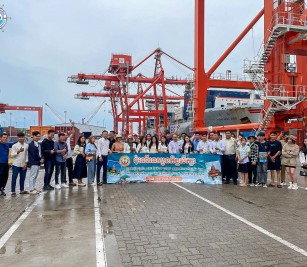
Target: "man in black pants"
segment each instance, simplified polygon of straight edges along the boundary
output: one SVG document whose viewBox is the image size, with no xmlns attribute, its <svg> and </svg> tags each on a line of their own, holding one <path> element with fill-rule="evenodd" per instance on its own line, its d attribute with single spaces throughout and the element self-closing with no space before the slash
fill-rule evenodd
<svg viewBox="0 0 307 267">
<path fill-rule="evenodd" d="M 225 184 L 229 184 L 231 179 L 233 180 L 233 184 L 237 186 L 237 176 L 238 178 L 237 170 L 236 155 L 236 151 L 237 147 L 235 139 L 231 137 L 231 133 L 230 131 L 226 131 L 225 136 L 226 134 L 226 138 L 224 141 L 225 147 L 225 151 L 223 155 L 222 156 L 222 167 L 223 173 L 226 178 Z"/>
<path fill-rule="evenodd" d="M 252 135 L 251 134 L 248 138 L 250 145 L 249 164 L 248 173 L 249 185 L 254 187 L 257 181 L 257 165 L 259 153 L 259 148 L 257 144 L 255 143 L 256 139 L 256 137 Z"/>
<path fill-rule="evenodd" d="M 97 164 L 97 175 L 96 173 L 97 185 L 107 184 L 107 172 L 108 156 L 109 152 L 110 154 L 112 153 L 110 149 L 110 142 L 107 138 L 108 134 L 107 130 L 102 132 L 102 137 L 100 138 L 98 142 L 97 153 L 98 157 Z M 100 178 L 100 172 L 102 167 L 103 169 L 103 180 L 101 183 Z"/>
<path fill-rule="evenodd" d="M 9 146 L 7 143 L 7 135 L 6 133 L 2 133 L 0 136 L 0 196 L 6 196 L 6 194 L 4 191 L 7 183 L 9 172 L 8 158 L 9 154 Z"/>
<path fill-rule="evenodd" d="M 54 187 L 50 185 L 52 175 L 53 175 L 55 164 L 55 157 L 54 144 L 54 140 L 53 142 L 55 131 L 51 129 L 48 132 L 48 136 L 43 141 L 41 145 L 41 150 L 43 154 L 44 162 L 45 173 L 44 178 L 44 185 L 43 190 L 54 190 Z"/>
</svg>

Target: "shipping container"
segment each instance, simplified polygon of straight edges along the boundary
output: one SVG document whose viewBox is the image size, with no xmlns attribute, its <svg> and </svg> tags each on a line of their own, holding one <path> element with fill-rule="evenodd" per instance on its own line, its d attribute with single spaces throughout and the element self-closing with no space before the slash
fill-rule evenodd
<svg viewBox="0 0 307 267">
<path fill-rule="evenodd" d="M 56 128 L 53 126 L 30 126 L 30 130 L 29 132 L 30 136 L 32 136 L 32 132 L 37 131 L 39 131 L 41 136 L 47 135 L 49 130 L 53 130 Z"/>
<path fill-rule="evenodd" d="M 69 136 L 71 133 L 71 126 L 55 126 L 54 129 L 55 127 L 55 132 L 56 134 L 63 133 L 67 133 Z M 77 141 L 80 136 L 80 130 L 78 128 L 74 127 L 75 131 L 75 133 L 72 137 L 70 141 L 71 146 L 72 150 L 76 144 Z"/>
<path fill-rule="evenodd" d="M 82 133 L 85 138 L 85 139 L 89 139 L 89 138 L 92 134 L 92 132 L 84 132 Z"/>
</svg>

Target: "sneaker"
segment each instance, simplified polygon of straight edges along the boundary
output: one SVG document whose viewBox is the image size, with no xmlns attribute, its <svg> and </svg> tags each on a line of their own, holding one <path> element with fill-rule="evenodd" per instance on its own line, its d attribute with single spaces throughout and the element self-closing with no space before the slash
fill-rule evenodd
<svg viewBox="0 0 307 267">
<path fill-rule="evenodd" d="M 82 182 L 83 183 L 78 183 L 78 186 L 86 186 L 86 184 Z"/>
<path fill-rule="evenodd" d="M 307 191 L 307 187 L 305 187 L 305 191 Z"/>
<path fill-rule="evenodd" d="M 292 189 L 294 190 L 298 190 L 299 189 L 297 184 L 293 184 Z"/>
<path fill-rule="evenodd" d="M 43 189 L 44 191 L 48 191 L 53 190 L 48 186 L 44 186 Z"/>
<path fill-rule="evenodd" d="M 70 187 L 65 183 L 63 183 L 62 182 L 61 187 L 66 188 Z"/>
<path fill-rule="evenodd" d="M 93 186 L 96 186 L 96 183 L 94 182 L 89 185 Z"/>
<path fill-rule="evenodd" d="M 11 195 L 11 197 L 16 197 L 16 193 L 14 192 L 12 192 Z"/>
<path fill-rule="evenodd" d="M 33 195 L 37 195 L 38 193 L 39 192 L 35 189 L 31 189 L 33 190 L 30 190 L 30 194 Z"/>
<path fill-rule="evenodd" d="M 73 182 L 69 182 L 69 186 L 76 186 L 77 184 Z"/>
<path fill-rule="evenodd" d="M 261 183 L 257 183 L 256 185 L 255 183 L 255 187 L 260 187 L 261 185 Z"/>
<path fill-rule="evenodd" d="M 54 190 L 55 188 L 53 186 L 49 185 L 47 186 L 51 189 L 49 190 Z"/>
<path fill-rule="evenodd" d="M 2 196 L 6 196 L 6 192 L 5 194 L 4 190 L 0 190 L 0 195 Z"/>
<path fill-rule="evenodd" d="M 293 184 L 291 182 L 288 187 L 288 189 L 293 189 Z"/>
<path fill-rule="evenodd" d="M 61 189 L 61 185 L 57 184 L 55 185 L 55 189 L 59 189 L 57 190 Z"/>
<path fill-rule="evenodd" d="M 282 188 L 282 185 L 277 185 L 277 188 Z"/>
<path fill-rule="evenodd" d="M 251 187 L 254 187 L 255 185 L 256 184 L 252 183 L 248 185 Z"/>
<path fill-rule="evenodd" d="M 267 188 L 267 184 L 263 184 L 263 188 Z"/>
</svg>

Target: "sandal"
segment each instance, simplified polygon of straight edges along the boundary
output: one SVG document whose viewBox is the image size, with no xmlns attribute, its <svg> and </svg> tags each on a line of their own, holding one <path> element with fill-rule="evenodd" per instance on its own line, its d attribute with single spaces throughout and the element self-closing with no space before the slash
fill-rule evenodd
<svg viewBox="0 0 307 267">
<path fill-rule="evenodd" d="M 268 187 L 275 187 L 275 184 L 269 184 Z"/>
<path fill-rule="evenodd" d="M 102 186 L 103 184 L 103 182 L 99 182 L 98 185 L 98 186 Z"/>
<path fill-rule="evenodd" d="M 20 194 L 29 194 L 29 192 L 27 191 L 21 191 Z"/>
</svg>

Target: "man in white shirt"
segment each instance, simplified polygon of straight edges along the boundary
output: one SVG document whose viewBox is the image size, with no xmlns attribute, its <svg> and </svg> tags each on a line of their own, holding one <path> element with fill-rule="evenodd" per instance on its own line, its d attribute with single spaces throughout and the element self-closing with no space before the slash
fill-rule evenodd
<svg viewBox="0 0 307 267">
<path fill-rule="evenodd" d="M 225 184 L 229 184 L 231 178 L 233 181 L 234 185 L 237 185 L 237 176 L 238 178 L 237 168 L 236 155 L 237 147 L 236 140 L 231 136 L 231 132 L 229 130 L 225 132 L 226 138 L 224 141 L 225 147 L 225 151 L 224 153 L 222 163 L 223 161 L 222 171 L 226 179 Z"/>
<path fill-rule="evenodd" d="M 178 136 L 177 134 L 173 134 L 172 139 L 172 141 L 170 142 L 168 147 L 170 155 L 171 154 L 176 154 L 180 153 L 180 150 L 182 150 L 182 145 L 180 148 L 180 143 L 178 141 Z"/>
<path fill-rule="evenodd" d="M 127 141 L 124 145 L 124 153 L 135 153 L 136 151 L 136 145 L 133 141 L 133 136 L 129 135 L 131 136 L 128 136 Z M 150 145 L 146 146 L 149 147 L 149 146 Z"/>
<path fill-rule="evenodd" d="M 103 184 L 107 184 L 107 174 L 108 158 L 108 154 L 112 154 L 112 152 L 110 149 L 110 142 L 107 137 L 108 137 L 108 131 L 104 130 L 102 133 L 102 137 L 98 140 L 97 155 L 98 155 L 97 166 L 97 172 L 96 177 L 97 181 L 97 185 L 101 186 Z M 103 179 L 101 183 L 100 179 L 100 172 L 102 167 L 103 169 Z"/>
<path fill-rule="evenodd" d="M 25 134 L 21 132 L 17 134 L 18 139 L 18 143 L 17 143 L 12 146 L 11 155 L 14 159 L 12 166 L 12 172 L 11 193 L 12 191 L 11 196 L 14 197 L 16 196 L 15 187 L 16 189 L 16 183 L 18 175 L 19 173 L 20 179 L 20 194 L 29 194 L 27 193 L 29 192 L 24 190 L 24 185 L 26 176 L 28 159 L 28 144 L 25 143 Z"/>
<path fill-rule="evenodd" d="M 207 139 L 207 135 L 205 134 L 202 135 L 202 140 L 200 141 L 199 142 L 196 149 L 200 154 L 206 154 L 210 153 L 209 143 Z"/>
<path fill-rule="evenodd" d="M 225 145 L 222 139 L 221 141 L 220 138 L 219 134 L 215 133 L 214 136 L 214 141 L 211 142 L 210 151 L 213 154 L 223 155 L 223 154 L 225 150 Z"/>
</svg>

